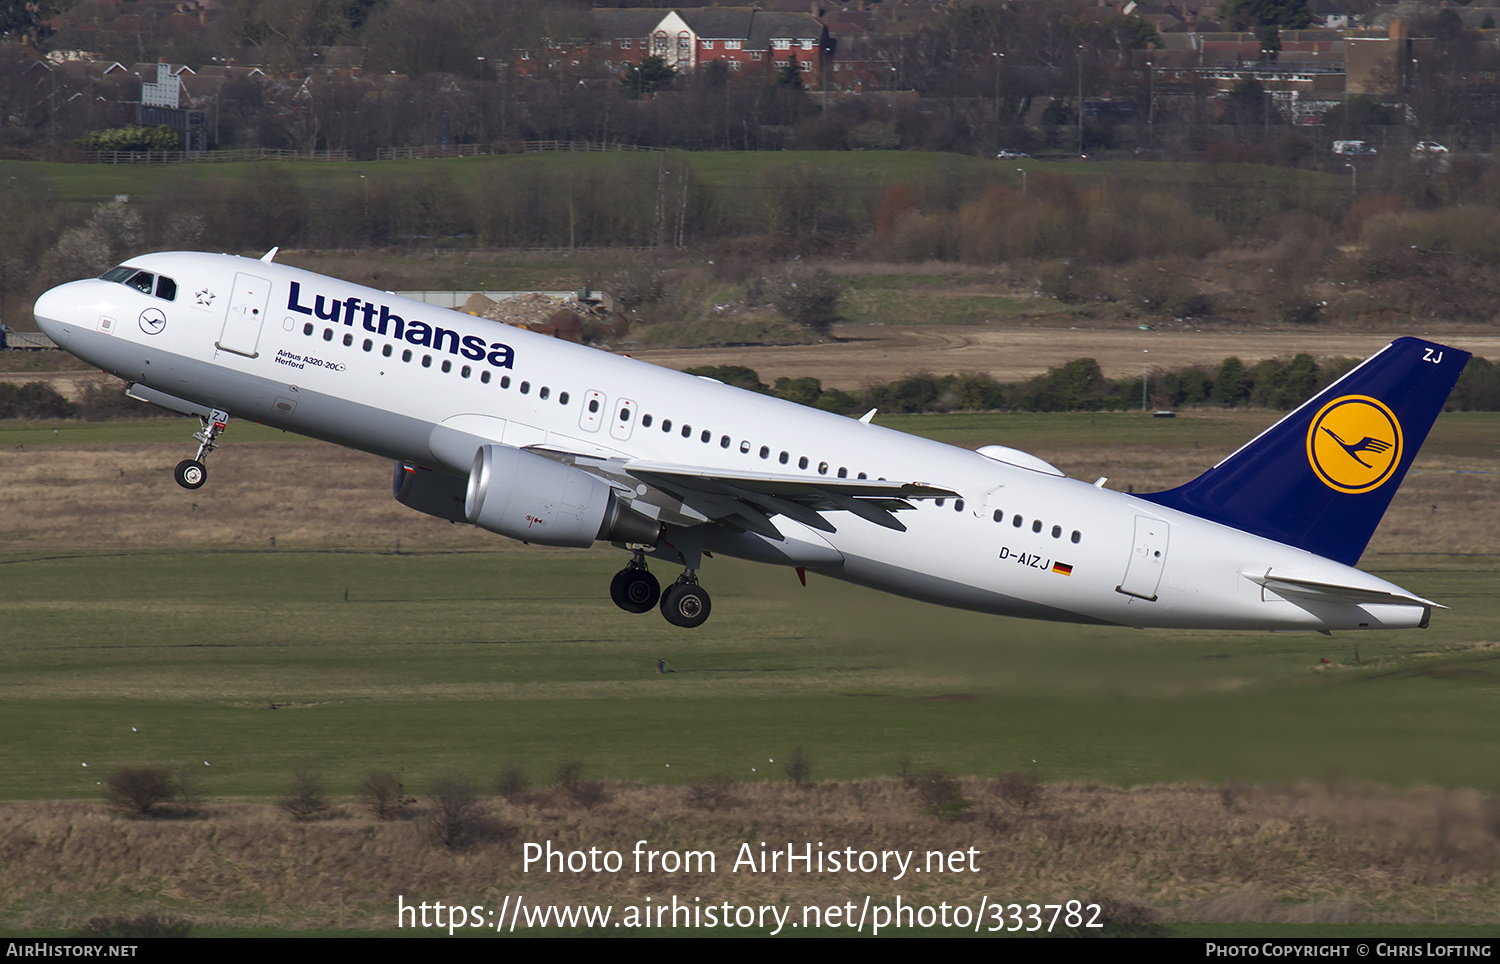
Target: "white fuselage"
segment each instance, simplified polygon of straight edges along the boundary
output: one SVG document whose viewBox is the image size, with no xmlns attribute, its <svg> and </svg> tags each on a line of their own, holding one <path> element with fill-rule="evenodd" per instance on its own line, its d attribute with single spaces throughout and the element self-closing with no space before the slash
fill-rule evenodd
<svg viewBox="0 0 1500 964">
<path fill-rule="evenodd" d="M 898 513 L 904 533 L 840 511 L 826 514 L 838 531 L 821 533 L 782 515 L 775 520 L 789 547 L 780 561 L 898 594 L 980 611 L 1060 620 L 1154 627 L 1324 630 L 1415 626 L 1425 617 L 1422 607 L 1306 597 L 1294 602 L 1250 579 L 1271 572 L 1278 576 L 1400 594 L 1400 587 L 1319 556 L 1114 491 L 611 354 L 274 263 L 219 255 L 172 253 L 133 258 L 127 264 L 173 279 L 177 291 L 172 301 L 107 280 L 80 281 L 50 291 L 36 303 L 37 320 L 65 349 L 122 378 L 245 419 L 462 476 L 468 473 L 474 450 L 464 438 L 731 472 L 921 481 L 962 494 L 960 499 L 926 500 Z M 642 485 L 641 505 L 656 514 Z"/>
</svg>

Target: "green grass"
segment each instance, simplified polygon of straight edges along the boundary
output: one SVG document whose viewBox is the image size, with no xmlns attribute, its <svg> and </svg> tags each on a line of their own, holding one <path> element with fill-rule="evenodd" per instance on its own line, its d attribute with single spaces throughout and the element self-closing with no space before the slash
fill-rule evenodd
<svg viewBox="0 0 1500 964">
<path fill-rule="evenodd" d="M 950 292 L 944 293 L 867 287 L 853 293 L 840 308 L 843 324 L 914 325 L 983 325 L 1029 317 L 1065 318 L 1082 310 L 1047 299 L 992 294 L 977 288 L 971 293 Z"/>
<path fill-rule="evenodd" d="M 486 787 L 502 766 L 517 762 L 540 784 L 565 760 L 584 761 L 588 778 L 681 785 L 724 773 L 741 782 L 783 781 L 782 762 L 794 747 L 806 747 L 816 781 L 858 780 L 938 767 L 983 777 L 1020 769 L 1047 780 L 1118 786 L 1204 781 L 1271 787 L 1301 782 L 1496 789 L 1493 737 L 1500 725 L 1500 555 L 1371 555 L 1364 568 L 1447 605 L 1428 630 L 1337 635 L 1146 631 L 1037 623 L 940 609 L 812 576 L 804 589 L 789 571 L 714 558 L 702 570 L 716 611 L 700 631 L 673 630 L 655 613 L 632 617 L 615 610 L 604 589 L 621 553 L 525 548 L 497 538 L 481 549 L 393 555 L 378 551 L 243 551 L 200 546 L 106 552 L 81 545 L 29 552 L 0 550 L 0 800 L 98 800 L 108 774 L 126 766 L 180 767 L 208 800 L 279 798 L 300 766 L 319 773 L 334 797 L 352 801 L 371 770 L 399 771 L 412 789 L 451 769 Z M 1277 416 L 1268 412 L 1193 412 L 1172 421 L 1125 414 L 905 416 L 883 423 L 950 442 L 996 441 L 1073 455 L 1128 445 L 1177 462 L 1252 436 Z M 185 915 L 250 926 L 195 935 L 275 935 L 256 914 L 198 908 L 173 876 L 140 892 L 111 883 L 80 891 L 85 868 L 6 909 L 27 921 L 78 916 L 80 908 L 186 907 Z M 184 443 L 190 419 L 106 423 L 0 423 L 0 447 Z M 1172 924 L 1173 937 L 1492 937 L 1494 928 L 1411 925 Z M 1434 429 L 1428 449 L 1494 462 L 1500 415 L 1445 415 Z M 1187 878 L 1327 903 L 1315 875 L 1271 884 L 1216 858 L 1181 871 Z M 1493 906 L 1475 881 L 1436 881 L 1432 897 L 1393 898 L 1401 920 L 1447 919 L 1447 899 Z M 1173 879 L 1140 881 L 1153 905 L 1174 906 Z M 385 893 L 350 900 L 351 914 L 375 907 L 374 927 L 388 920 Z M 427 879 L 405 890 L 431 900 L 469 891 Z M 1385 915 L 1378 879 L 1351 912 Z M 296 439 L 255 425 L 237 425 L 233 439 Z M 342 906 L 307 912 L 314 927 L 342 919 Z M 567 817 L 555 820 L 558 834 L 596 842 Z M 1013 890 L 1021 898 L 1046 885 L 1026 877 Z M 982 832 L 977 822 L 954 830 L 965 842 Z M 625 818 L 646 829 L 659 817 L 645 812 Z M 1061 835 L 1040 846 L 1074 847 Z"/>
<path fill-rule="evenodd" d="M 1254 165 L 1215 165 L 1102 160 L 1085 164 L 1028 161 L 1000 164 L 987 159 L 939 152 L 905 151 L 818 152 L 812 151 L 667 152 L 670 162 L 686 157 L 699 181 L 730 197 L 758 191 L 768 172 L 795 167 L 809 168 L 840 185 L 861 185 L 861 193 L 876 198 L 889 183 L 917 184 L 925 179 L 994 178 L 1009 183 L 1016 182 L 1015 167 L 1096 182 L 1118 177 L 1153 184 L 1176 191 L 1187 185 L 1229 186 L 1270 191 L 1326 191 L 1343 184 L 1339 176 Z M 635 154 L 550 152 L 539 154 L 391 161 L 285 162 L 281 164 L 310 192 L 361 173 L 410 180 L 435 169 L 445 170 L 459 189 L 468 190 L 482 177 L 517 176 L 542 167 L 551 172 L 596 170 L 643 158 Z M 153 198 L 180 188 L 184 181 L 240 180 L 260 161 L 216 164 L 124 165 L 38 161 L 11 161 L 14 170 L 32 172 L 51 181 L 60 199 L 72 203 L 97 203 L 125 193 L 137 198 Z"/>
<path fill-rule="evenodd" d="M 542 777 L 562 759 L 582 759 L 608 778 L 676 783 L 726 771 L 746 780 L 782 777 L 772 758 L 805 744 L 821 778 L 853 779 L 893 773 L 901 759 L 982 775 L 1035 764 L 1045 778 L 1133 784 L 1195 779 L 1267 782 L 1337 778 L 1392 784 L 1489 785 L 1499 666 L 1471 641 L 1496 637 L 1500 574 L 1494 566 L 1390 572 L 1415 592 L 1464 600 L 1425 633 L 1380 633 L 1335 638 L 1239 633 L 1158 633 L 1039 624 L 940 610 L 817 579 L 804 591 L 789 574 L 719 559 L 710 564 L 716 616 L 698 633 L 669 630 L 658 617 L 621 615 L 602 592 L 618 554 L 509 550 L 421 555 L 277 552 L 78 553 L 1 558 L 0 732 L 26 735 L 0 745 L 5 798 L 92 796 L 101 775 L 119 766 L 189 762 L 212 795 L 274 796 L 299 764 L 321 769 L 337 792 L 351 793 L 368 770 L 404 767 L 418 779 L 449 767 L 486 777 L 512 759 Z M 666 658 L 676 674 L 656 675 L 655 659 Z M 1357 644 L 1362 665 L 1338 665 Z"/>
<path fill-rule="evenodd" d="M 122 765 L 192 761 L 213 794 L 274 796 L 296 765 L 317 764 L 338 792 L 351 793 L 368 769 L 406 767 L 418 778 L 450 766 L 486 779 L 506 760 L 520 760 L 539 778 L 572 757 L 615 779 L 684 782 L 722 771 L 752 779 L 781 777 L 771 758 L 805 744 L 822 779 L 892 774 L 902 759 L 981 776 L 1035 763 L 1044 778 L 1127 784 L 1193 779 L 1268 782 L 1331 778 L 1492 789 L 1500 621 L 1500 556 L 1370 555 L 1364 568 L 1447 605 L 1426 632 L 1350 634 L 1169 633 L 1025 622 L 941 609 L 814 577 L 804 590 L 787 571 L 716 558 L 703 572 L 716 603 L 713 619 L 699 632 L 673 630 L 656 615 L 626 616 L 609 604 L 604 586 L 622 560 L 618 552 L 527 549 L 496 538 L 491 549 L 394 556 L 372 551 L 92 550 L 83 546 L 40 553 L 0 552 L 0 733 L 0 798 L 91 797 L 100 773 Z M 1276 417 L 1271 412 L 1197 411 L 1169 421 L 1134 413 L 892 416 L 882 424 L 960 445 L 994 441 L 1064 453 L 1130 445 L 1181 461 L 1248 439 Z M 0 424 L 0 450 L 88 444 L 186 443 L 188 419 Z M 1446 414 L 1428 439 L 1428 451 L 1493 459 L 1500 414 Z M 232 440 L 297 439 L 266 427 L 235 423 Z M 658 657 L 678 672 L 658 676 Z"/>
</svg>

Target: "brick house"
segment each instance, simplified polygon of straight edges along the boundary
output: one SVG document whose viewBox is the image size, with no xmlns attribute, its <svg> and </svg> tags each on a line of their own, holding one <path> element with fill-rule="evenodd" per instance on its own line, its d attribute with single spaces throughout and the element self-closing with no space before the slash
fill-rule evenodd
<svg viewBox="0 0 1500 964">
<path fill-rule="evenodd" d="M 799 69 L 817 78 L 831 55 L 831 45 L 825 24 L 809 13 L 788 13 L 756 10 L 748 7 L 717 7 L 690 9 L 595 9 L 592 13 L 594 28 L 591 60 L 611 72 L 649 56 L 659 56 L 681 73 L 717 60 L 724 63 L 731 72 L 784 69 L 795 59 Z"/>
</svg>

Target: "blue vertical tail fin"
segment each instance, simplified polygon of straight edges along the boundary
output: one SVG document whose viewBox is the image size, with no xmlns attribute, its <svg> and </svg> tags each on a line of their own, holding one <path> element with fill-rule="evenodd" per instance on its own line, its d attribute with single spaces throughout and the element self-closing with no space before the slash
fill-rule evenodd
<svg viewBox="0 0 1500 964">
<path fill-rule="evenodd" d="M 1410 337 L 1399 338 L 1195 480 L 1174 489 L 1140 496 L 1146 500 L 1304 549 L 1351 566 L 1358 561 L 1469 358 L 1468 352 Z"/>
</svg>

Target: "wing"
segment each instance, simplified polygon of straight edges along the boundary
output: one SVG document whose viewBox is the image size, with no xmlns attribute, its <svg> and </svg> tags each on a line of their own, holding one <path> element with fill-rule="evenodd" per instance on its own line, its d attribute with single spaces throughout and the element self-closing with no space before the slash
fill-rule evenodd
<svg viewBox="0 0 1500 964">
<path fill-rule="evenodd" d="M 741 472 L 633 459 L 607 459 L 545 446 L 530 446 L 531 451 L 594 471 L 610 479 L 619 489 L 632 491 L 636 499 L 654 505 L 646 488 L 667 495 L 673 504 L 664 507 L 690 524 L 713 521 L 780 540 L 782 535 L 771 519 L 780 515 L 825 533 L 838 531 L 827 515 L 843 511 L 877 525 L 899 531 L 907 530 L 894 513 L 913 508 L 909 500 L 958 497 L 955 491 L 921 482 L 796 476 L 773 473 Z"/>
</svg>

